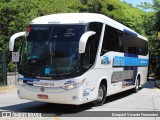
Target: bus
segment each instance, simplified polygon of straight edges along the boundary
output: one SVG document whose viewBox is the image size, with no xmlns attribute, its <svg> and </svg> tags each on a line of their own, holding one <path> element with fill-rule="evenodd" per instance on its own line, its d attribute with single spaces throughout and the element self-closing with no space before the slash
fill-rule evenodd
<svg viewBox="0 0 160 120">
<path fill-rule="evenodd" d="M 103 105 L 107 96 L 131 89 L 135 92 L 138 92 L 140 86 L 142 86 L 147 80 L 148 62 L 149 64 L 148 53 L 148 40 L 136 32 L 116 21 L 102 14 L 90 13 L 63 13 L 59 14 L 55 14 L 38 17 L 31 21 L 26 31 L 17 33 L 11 36 L 9 43 L 10 52 L 14 50 L 14 41 L 19 37 L 24 37 L 20 53 L 20 60 L 18 68 L 19 76 L 17 82 L 17 92 L 20 97 L 18 98 L 51 103 L 66 104 L 78 105 L 90 102 L 97 106 Z"/>
</svg>

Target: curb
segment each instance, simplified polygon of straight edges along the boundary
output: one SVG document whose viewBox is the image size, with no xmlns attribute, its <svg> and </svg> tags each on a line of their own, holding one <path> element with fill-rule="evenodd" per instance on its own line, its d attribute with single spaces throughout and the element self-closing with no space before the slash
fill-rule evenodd
<svg viewBox="0 0 160 120">
<path fill-rule="evenodd" d="M 18 87 L 14 85 L 10 85 L 12 86 L 0 86 L 0 90 L 8 90 L 13 89 Z"/>
<path fill-rule="evenodd" d="M 160 82 L 158 83 L 155 77 L 150 77 L 147 79 L 154 82 L 154 86 L 160 89 Z"/>
<path fill-rule="evenodd" d="M 160 89 L 160 85 L 155 81 L 154 82 L 155 86 Z"/>
</svg>

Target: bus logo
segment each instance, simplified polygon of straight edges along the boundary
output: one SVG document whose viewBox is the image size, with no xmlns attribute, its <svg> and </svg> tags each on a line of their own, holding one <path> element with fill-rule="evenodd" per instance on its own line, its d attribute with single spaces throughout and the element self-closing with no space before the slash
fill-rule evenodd
<svg viewBox="0 0 160 120">
<path fill-rule="evenodd" d="M 44 89 L 46 88 L 42 87 L 40 88 L 41 92 L 44 92 L 46 90 Z"/>
<path fill-rule="evenodd" d="M 111 59 L 110 61 L 108 56 L 103 56 L 102 61 L 101 59 L 101 64 L 106 65 L 111 63 Z"/>
</svg>

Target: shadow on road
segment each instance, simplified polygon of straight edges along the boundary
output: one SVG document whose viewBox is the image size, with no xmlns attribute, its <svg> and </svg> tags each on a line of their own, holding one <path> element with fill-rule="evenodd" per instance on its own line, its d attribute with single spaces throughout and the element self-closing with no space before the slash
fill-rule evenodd
<svg viewBox="0 0 160 120">
<path fill-rule="evenodd" d="M 93 108 L 92 107 L 92 105 L 91 104 L 77 105 L 79 106 L 74 105 L 58 104 L 51 103 L 35 102 L 28 102 L 26 103 L 18 104 L 5 107 L 1 107 L 0 109 L 5 110 L 19 112 L 29 112 L 44 113 L 63 113 L 65 114 L 70 113 L 74 113 L 79 112 Z"/>
<path fill-rule="evenodd" d="M 65 114 L 72 114 L 79 113 L 84 111 L 91 110 L 93 106 L 91 105 L 93 104 L 89 103 L 81 105 L 75 106 L 77 105 L 73 105 L 57 104 L 50 103 L 36 102 L 28 102 L 26 103 L 19 104 L 3 107 L 0 108 L 2 110 L 4 110 L 18 112 L 31 112 L 40 113 L 55 114 L 59 116 Z M 121 99 L 125 97 L 133 94 L 133 93 L 129 91 L 126 91 L 124 92 L 110 96 L 107 97 L 105 104 Z"/>
<path fill-rule="evenodd" d="M 154 81 L 156 80 L 152 79 L 148 79 L 148 81 L 143 85 L 141 86 L 144 88 L 150 89 L 154 89 L 155 88 L 155 84 Z"/>
</svg>

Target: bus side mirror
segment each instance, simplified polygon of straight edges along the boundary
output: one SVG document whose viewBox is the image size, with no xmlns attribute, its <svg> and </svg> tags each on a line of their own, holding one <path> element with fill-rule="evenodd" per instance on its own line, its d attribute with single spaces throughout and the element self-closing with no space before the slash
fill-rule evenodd
<svg viewBox="0 0 160 120">
<path fill-rule="evenodd" d="M 25 36 L 25 32 L 18 32 L 20 33 L 15 33 L 15 34 L 11 36 L 9 43 L 9 50 L 12 51 L 14 50 L 14 43 L 16 38 L 23 36 Z"/>
<path fill-rule="evenodd" d="M 79 53 L 84 53 L 85 52 L 86 44 L 87 42 L 89 37 L 97 33 L 93 31 L 89 31 L 87 32 L 86 32 L 81 36 L 79 44 Z"/>
</svg>

